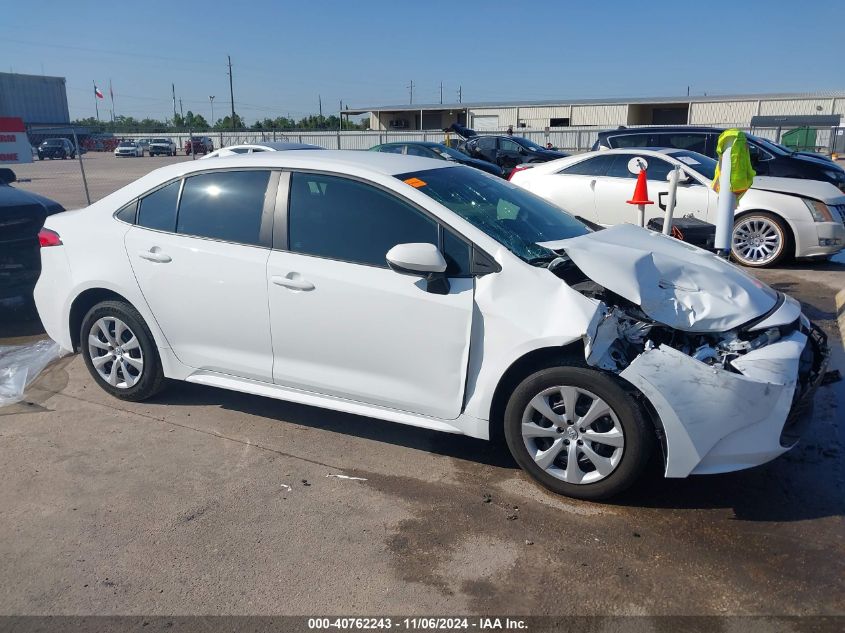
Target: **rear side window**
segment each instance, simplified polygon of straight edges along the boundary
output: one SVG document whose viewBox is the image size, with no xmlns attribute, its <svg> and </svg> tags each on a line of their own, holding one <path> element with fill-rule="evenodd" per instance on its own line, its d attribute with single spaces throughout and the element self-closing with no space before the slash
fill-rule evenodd
<svg viewBox="0 0 845 633">
<path fill-rule="evenodd" d="M 613 161 L 614 155 L 601 154 L 592 158 L 582 161 L 563 169 L 558 173 L 570 175 L 601 176 L 605 175 L 609 166 Z"/>
<path fill-rule="evenodd" d="M 395 196 L 370 185 L 346 178 L 320 174 L 292 173 L 289 209 L 289 247 L 290 251 L 350 262 L 387 267 L 386 254 L 393 246 L 403 243 L 425 243 L 438 244 L 438 227 L 435 222 Z"/>
<path fill-rule="evenodd" d="M 673 134 L 661 134 L 658 138 L 660 147 L 665 147 L 689 150 L 702 154 L 706 154 L 706 144 L 707 136 L 704 134 L 679 133 Z"/>
<path fill-rule="evenodd" d="M 608 142 L 612 148 L 643 147 L 649 147 L 649 134 L 625 134 L 617 136 L 608 136 Z"/>
<path fill-rule="evenodd" d="M 481 150 L 491 150 L 496 148 L 496 141 L 495 137 L 483 137 L 478 139 L 476 143 L 476 147 Z"/>
<path fill-rule="evenodd" d="M 669 172 L 673 169 L 673 166 L 667 161 L 651 156 L 644 156 L 640 157 L 647 163 L 647 177 L 649 181 L 665 181 Z M 626 154 L 613 155 L 614 160 L 608 171 L 607 176 L 621 178 L 636 179 L 637 175 L 631 172 L 628 168 L 629 162 L 638 155 L 636 154 Z"/>
<path fill-rule="evenodd" d="M 179 208 L 177 228 L 177 233 L 251 245 L 261 245 L 260 232 L 265 196 L 270 175 L 269 171 L 256 170 L 252 171 L 220 171 L 191 177 L 186 179 Z"/>
<path fill-rule="evenodd" d="M 139 206 L 137 224 L 146 228 L 171 232 L 175 230 L 176 220 L 176 212 L 180 185 L 181 181 L 175 181 L 164 187 L 155 191 L 141 199 Z"/>
</svg>

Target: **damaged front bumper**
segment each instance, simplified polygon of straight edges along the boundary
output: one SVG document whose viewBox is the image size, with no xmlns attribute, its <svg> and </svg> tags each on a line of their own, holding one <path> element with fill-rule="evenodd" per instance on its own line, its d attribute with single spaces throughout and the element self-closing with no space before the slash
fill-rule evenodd
<svg viewBox="0 0 845 633">
<path fill-rule="evenodd" d="M 666 477 L 673 477 L 734 471 L 765 463 L 785 452 L 797 442 L 800 431 L 810 419 L 813 395 L 826 369 L 829 352 L 823 335 L 814 327 L 806 333 L 796 331 L 776 342 L 748 353 L 732 362 L 738 373 L 704 363 L 666 345 L 646 350 L 619 375 L 638 389 L 650 402 L 662 425 L 666 452 Z"/>
</svg>

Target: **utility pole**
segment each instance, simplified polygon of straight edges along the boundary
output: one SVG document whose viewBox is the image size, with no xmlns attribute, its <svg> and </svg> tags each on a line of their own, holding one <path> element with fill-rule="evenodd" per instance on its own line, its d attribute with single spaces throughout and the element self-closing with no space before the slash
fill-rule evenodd
<svg viewBox="0 0 845 633">
<path fill-rule="evenodd" d="M 319 122 L 322 123 L 323 116 L 322 109 L 321 95 L 318 94 L 318 98 L 319 118 Z"/>
<path fill-rule="evenodd" d="M 408 86 L 410 93 L 410 99 L 409 103 L 413 105 L 413 98 L 414 82 L 412 79 L 409 86 Z"/>
<path fill-rule="evenodd" d="M 444 103 L 443 102 L 443 85 L 441 80 L 440 85 L 440 104 Z"/>
<path fill-rule="evenodd" d="M 342 98 L 339 102 L 339 130 L 342 130 L 342 110 L 343 112 Z"/>
<path fill-rule="evenodd" d="M 214 102 L 215 96 L 210 94 L 209 98 L 211 107 L 211 127 L 213 128 L 215 122 L 214 117 L 213 100 Z"/>
<path fill-rule="evenodd" d="M 462 86 L 459 86 L 457 93 L 458 97 L 458 102 L 461 103 L 462 103 Z"/>
<path fill-rule="evenodd" d="M 175 85 L 176 84 L 172 83 L 172 94 L 173 110 L 173 114 L 174 124 L 175 126 L 176 112 L 176 104 L 175 89 Z"/>
<path fill-rule="evenodd" d="M 227 55 L 228 63 L 228 69 L 230 89 L 231 113 L 231 127 L 234 132 L 235 129 L 235 111 L 234 107 L 233 86 L 232 70 L 231 57 Z"/>
</svg>

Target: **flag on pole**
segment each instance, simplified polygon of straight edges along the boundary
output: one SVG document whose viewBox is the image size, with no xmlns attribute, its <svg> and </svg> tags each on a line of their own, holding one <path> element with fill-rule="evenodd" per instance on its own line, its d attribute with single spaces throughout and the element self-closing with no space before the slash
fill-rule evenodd
<svg viewBox="0 0 845 633">
<path fill-rule="evenodd" d="M 95 84 L 94 87 L 95 97 L 99 99 L 104 99 L 104 95 L 100 89 Z"/>
<path fill-rule="evenodd" d="M 113 92 L 111 78 L 109 81 L 109 85 L 110 97 L 113 104 L 114 101 L 114 96 Z"/>
</svg>

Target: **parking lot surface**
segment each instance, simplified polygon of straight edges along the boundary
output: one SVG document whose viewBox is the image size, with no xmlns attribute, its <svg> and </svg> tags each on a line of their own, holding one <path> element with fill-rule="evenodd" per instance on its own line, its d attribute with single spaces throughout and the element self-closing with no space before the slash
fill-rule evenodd
<svg viewBox="0 0 845 633">
<path fill-rule="evenodd" d="M 26 401 L 0 410 L 0 612 L 8 614 L 490 614 L 700 614 L 831 615 L 845 612 L 845 433 L 841 424 L 845 382 L 821 387 L 812 424 L 798 448 L 764 467 L 733 474 L 664 481 L 656 467 L 639 487 L 611 503 L 597 504 L 557 497 L 531 484 L 503 449 L 489 443 L 197 385 L 175 383 L 153 401 L 133 405 L 112 398 L 96 386 L 77 355 L 55 363 L 27 392 Z M 803 301 L 807 315 L 826 330 L 834 353 L 833 368 L 845 369 L 836 295 L 842 290 L 845 264 L 833 262 L 757 272 L 763 280 Z M 16 167 L 22 184 L 72 207 L 73 174 L 70 160 Z M 185 158 L 125 159 L 86 154 L 100 196 L 145 173 L 152 165 Z M 41 337 L 37 320 L 22 312 L 0 324 L 3 345 Z"/>
</svg>

